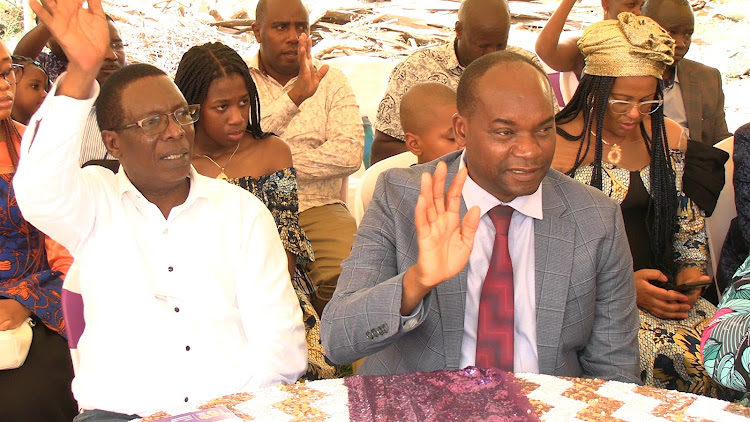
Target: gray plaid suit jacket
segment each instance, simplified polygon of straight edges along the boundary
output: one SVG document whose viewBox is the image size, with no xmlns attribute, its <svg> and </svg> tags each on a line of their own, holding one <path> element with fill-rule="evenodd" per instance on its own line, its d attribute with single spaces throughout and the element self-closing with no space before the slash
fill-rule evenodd
<svg viewBox="0 0 750 422">
<path fill-rule="evenodd" d="M 691 139 L 698 141 L 711 146 L 720 141 L 732 135 L 728 130 L 725 118 L 724 103 L 724 96 L 720 71 L 716 69 L 688 59 L 681 59 L 676 66 L 676 71 L 680 82 L 680 86 Z"/>
<path fill-rule="evenodd" d="M 535 221 L 536 302 L 537 306 L 537 344 L 540 372 L 560 376 L 593 377 L 639 383 L 637 338 L 638 320 L 632 262 L 619 206 L 601 192 L 551 169 L 542 182 L 543 219 Z M 350 363 L 362 357 L 367 357 L 357 374 L 384 374 L 459 368 L 467 284 L 467 269 L 438 286 L 424 298 L 420 314 L 402 325 L 400 311 L 403 274 L 416 262 L 418 251 L 413 215 L 419 193 L 421 172 L 434 172 L 437 161 L 406 169 L 394 169 L 380 175 L 373 197 L 360 225 L 350 257 L 343 262 L 337 288 L 322 315 L 321 336 L 328 358 L 337 363 Z M 452 181 L 459 167 L 460 151 L 440 158 L 448 163 L 447 186 Z M 462 202 L 461 215 L 466 214 L 466 206 Z"/>
</svg>

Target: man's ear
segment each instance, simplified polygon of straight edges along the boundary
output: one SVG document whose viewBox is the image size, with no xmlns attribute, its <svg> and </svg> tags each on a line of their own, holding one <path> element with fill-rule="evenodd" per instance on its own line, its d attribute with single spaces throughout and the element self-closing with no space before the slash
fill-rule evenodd
<svg viewBox="0 0 750 422">
<path fill-rule="evenodd" d="M 102 139 L 110 155 L 119 160 L 121 156 L 120 144 L 121 140 L 117 132 L 109 130 L 102 130 L 101 133 Z"/>
<path fill-rule="evenodd" d="M 609 0 L 601 0 L 601 5 L 603 9 L 605 16 L 608 12 L 609 8 Z"/>
<path fill-rule="evenodd" d="M 415 156 L 420 157 L 423 153 L 422 147 L 420 142 L 418 136 L 410 132 L 405 132 L 405 143 L 407 147 Z"/>
<path fill-rule="evenodd" d="M 261 43 L 260 34 L 261 29 L 259 24 L 256 22 L 254 22 L 251 24 L 251 28 L 253 33 L 255 37 L 256 42 Z"/>
<path fill-rule="evenodd" d="M 456 38 L 458 38 L 461 36 L 463 28 L 462 29 L 462 25 L 460 21 L 456 21 L 454 29 L 455 30 Z M 606 0 L 602 0 L 604 1 Z"/>
<path fill-rule="evenodd" d="M 453 126 L 455 141 L 463 149 L 466 145 L 466 133 L 465 135 L 466 123 L 464 117 L 457 113 L 453 115 Z"/>
</svg>

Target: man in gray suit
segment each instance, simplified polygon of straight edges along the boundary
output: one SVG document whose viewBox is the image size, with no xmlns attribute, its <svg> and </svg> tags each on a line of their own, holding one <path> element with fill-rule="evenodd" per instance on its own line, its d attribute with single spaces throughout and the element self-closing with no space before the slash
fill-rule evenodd
<svg viewBox="0 0 750 422">
<path fill-rule="evenodd" d="M 351 256 L 345 262 L 336 292 L 322 315 L 321 337 L 329 359 L 342 365 L 367 356 L 358 374 L 383 374 L 460 368 L 476 364 L 478 319 L 483 283 L 492 256 L 495 227 L 486 212 L 502 203 L 513 208 L 507 243 L 512 264 L 513 330 L 512 367 L 514 371 L 639 382 L 637 340 L 638 321 L 631 258 L 619 206 L 605 195 L 550 168 L 555 148 L 555 131 L 551 88 L 544 72 L 529 60 L 508 51 L 486 55 L 468 66 L 457 89 L 458 114 L 453 117 L 457 141 L 466 148 L 420 166 L 389 171 L 381 175 L 354 242 Z"/>
</svg>

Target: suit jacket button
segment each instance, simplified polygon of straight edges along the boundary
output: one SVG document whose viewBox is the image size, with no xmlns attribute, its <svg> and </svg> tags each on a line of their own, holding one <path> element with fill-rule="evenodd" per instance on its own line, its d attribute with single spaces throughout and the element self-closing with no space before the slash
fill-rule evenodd
<svg viewBox="0 0 750 422">
<path fill-rule="evenodd" d="M 371 331 L 367 331 L 366 333 L 366 337 L 369 339 L 373 339 L 373 333 Z"/>
<path fill-rule="evenodd" d="M 388 331 L 388 326 L 387 324 L 383 324 L 383 328 L 385 333 L 389 332 Z"/>
</svg>

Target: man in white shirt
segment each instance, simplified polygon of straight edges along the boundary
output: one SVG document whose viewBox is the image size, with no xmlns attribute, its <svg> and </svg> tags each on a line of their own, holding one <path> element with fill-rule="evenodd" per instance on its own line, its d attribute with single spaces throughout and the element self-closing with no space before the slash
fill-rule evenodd
<svg viewBox="0 0 750 422">
<path fill-rule="evenodd" d="M 86 328 L 76 341 L 79 359 L 72 390 L 83 412 L 75 420 L 127 420 L 165 410 L 178 411 L 218 396 L 280 383 L 293 383 L 305 371 L 307 354 L 299 305 L 290 283 L 285 254 L 272 217 L 262 203 L 244 189 L 198 175 L 190 164 L 197 108 L 189 105 L 168 76 L 150 65 L 132 65 L 112 74 L 100 93 L 95 78 L 108 44 L 107 28 L 100 2 L 92 0 L 86 10 L 76 0 L 59 0 L 42 6 L 32 2 L 32 7 L 57 38 L 69 58 L 68 72 L 61 76 L 32 122 L 22 143 L 22 157 L 14 182 L 21 211 L 29 221 L 68 248 L 75 258 L 74 271 L 82 300 Z M 121 161 L 118 174 L 97 166 L 78 168 L 82 131 L 95 98 L 99 112 L 97 117 L 108 152 Z"/>
<path fill-rule="evenodd" d="M 639 382 L 637 339 L 638 321 L 631 258 L 619 207 L 605 195 L 550 168 L 556 142 L 552 91 L 543 70 L 521 55 L 507 51 L 488 54 L 472 62 L 465 71 L 457 89 L 458 114 L 454 118 L 455 139 L 466 148 L 435 161 L 382 174 L 355 238 L 351 257 L 344 261 L 337 291 L 322 316 L 321 337 L 329 358 L 337 364 L 366 358 L 358 373 L 379 374 L 462 368 L 468 366 L 500 366 L 487 358 L 488 348 L 502 358 L 505 370 Z M 504 301 L 484 299 L 488 284 L 495 286 L 499 279 L 506 280 Z M 505 208 L 505 240 L 494 219 L 494 210 Z M 480 339 L 502 324 L 494 343 Z M 503 247 L 507 259 L 498 267 L 497 260 Z"/>
</svg>

